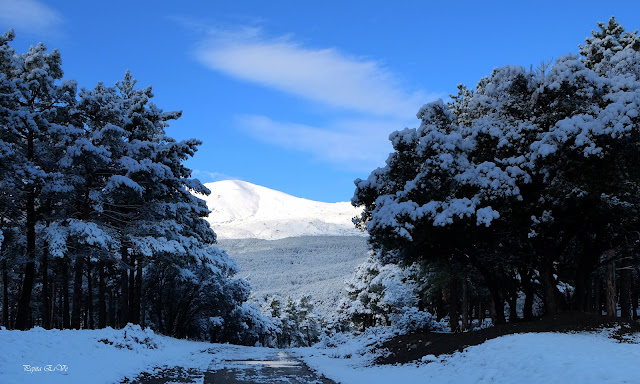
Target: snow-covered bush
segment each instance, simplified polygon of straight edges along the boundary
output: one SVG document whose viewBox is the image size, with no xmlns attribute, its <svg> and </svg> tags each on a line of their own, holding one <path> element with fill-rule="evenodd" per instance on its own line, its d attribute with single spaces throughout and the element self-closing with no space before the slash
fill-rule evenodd
<svg viewBox="0 0 640 384">
<path fill-rule="evenodd" d="M 450 330 L 446 324 L 438 322 L 434 315 L 428 312 L 420 311 L 415 307 L 404 307 L 403 309 L 390 315 L 391 326 L 404 332 L 411 332 L 421 330 L 430 330 L 441 331 Z"/>
<path fill-rule="evenodd" d="M 143 349 L 157 349 L 162 347 L 162 344 L 154 332 L 149 328 L 142 329 L 139 325 L 129 324 L 120 330 L 113 330 L 110 336 L 97 341 L 122 349 L 134 350 Z"/>
<path fill-rule="evenodd" d="M 352 278 L 346 282 L 347 294 L 348 298 L 342 301 L 340 311 L 344 319 L 350 322 L 355 329 L 364 329 L 374 326 L 385 326 L 390 325 L 401 332 L 432 329 L 437 327 L 436 320 L 432 314 L 418 309 L 419 295 L 417 278 L 418 266 L 403 267 L 393 264 L 383 264 L 376 258 L 372 256 L 366 261 L 357 267 Z"/>
</svg>

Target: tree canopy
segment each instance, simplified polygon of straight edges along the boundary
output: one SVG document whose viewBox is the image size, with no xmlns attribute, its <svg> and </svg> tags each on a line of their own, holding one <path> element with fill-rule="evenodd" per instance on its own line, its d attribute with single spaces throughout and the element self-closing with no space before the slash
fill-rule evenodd
<svg viewBox="0 0 640 384">
<path fill-rule="evenodd" d="M 381 261 L 401 263 L 446 261 L 469 269 L 480 276 L 491 293 L 500 320 L 504 300 L 531 282 L 539 284 L 546 311 L 552 313 L 571 305 L 585 311 L 589 276 L 602 262 L 601 257 L 608 249 L 627 255 L 637 248 L 640 171 L 638 159 L 640 144 L 640 38 L 637 31 L 627 32 L 613 18 L 607 23 L 601 23 L 580 49 L 580 55 L 570 54 L 528 70 L 518 66 L 497 67 L 491 75 L 480 80 L 473 90 L 461 85 L 449 102 L 437 101 L 425 105 L 418 112 L 420 127 L 393 132 L 389 137 L 394 149 L 384 167 L 374 170 L 366 180 L 357 179 L 352 204 L 365 207 L 362 216 L 356 219 L 358 225 L 368 230 L 372 247 Z M 568 297 L 559 294 L 558 285 L 564 282 L 575 288 L 575 295 Z"/>
</svg>

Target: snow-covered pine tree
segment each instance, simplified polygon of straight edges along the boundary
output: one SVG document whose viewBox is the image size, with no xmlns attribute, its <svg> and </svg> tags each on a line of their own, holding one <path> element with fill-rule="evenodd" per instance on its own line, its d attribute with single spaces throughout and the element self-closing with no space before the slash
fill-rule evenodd
<svg viewBox="0 0 640 384">
<path fill-rule="evenodd" d="M 241 307 L 248 297 L 249 287 L 245 281 L 232 278 L 236 268 L 232 260 L 215 246 L 215 235 L 203 218 L 209 213 L 205 202 L 193 196 L 192 192 L 209 193 L 200 182 L 191 178 L 191 172 L 183 162 L 194 154 L 200 142 L 194 139 L 177 142 L 165 133 L 168 122 L 179 117 L 179 112 L 165 113 L 151 102 L 151 88 L 138 90 L 129 72 L 115 87 L 96 86 L 93 90 L 84 90 L 76 99 L 74 82 L 61 82 L 60 56 L 57 51 L 49 54 L 41 43 L 21 56 L 10 45 L 13 35 L 11 31 L 0 38 L 0 218 L 0 251 L 3 275 L 3 324 L 11 327 L 8 308 L 16 306 L 15 326 L 22 330 L 33 324 L 61 327 L 94 327 L 93 305 L 98 302 L 98 327 L 147 322 L 172 335 L 202 337 L 207 330 L 205 319 L 220 319 L 229 330 L 219 341 L 248 341 L 250 323 L 257 323 L 250 308 Z M 31 311 L 31 294 L 33 286 L 41 283 L 42 310 Z M 69 299 L 70 266 L 73 270 L 73 300 Z M 143 285 L 158 291 L 142 296 Z M 25 276 L 20 285 L 15 282 L 18 272 Z M 36 264 L 39 260 L 42 276 L 36 276 Z M 20 292 L 10 294 L 11 287 L 22 287 Z M 97 301 L 92 287 L 98 282 Z M 52 255 L 56 263 L 48 264 Z"/>
<path fill-rule="evenodd" d="M 610 31 L 599 37 L 610 42 L 611 36 L 628 42 L 615 49 L 597 39 L 588 40 L 583 52 L 593 52 L 589 46 L 595 44 L 610 50 L 600 58 L 570 55 L 559 58 L 548 70 L 531 71 L 511 66 L 496 69 L 492 75 L 481 80 L 474 91 L 461 91 L 450 105 L 439 102 L 428 104 L 419 111 L 420 128 L 395 132 L 390 136 L 394 149 L 385 167 L 375 170 L 367 180 L 356 180 L 356 190 L 352 203 L 366 207 L 358 223 L 368 229 L 372 246 L 384 262 L 441 261 L 460 264 L 481 275 L 494 300 L 497 320 L 501 321 L 503 302 L 520 289 L 531 292 L 531 278 L 541 283 L 546 312 L 553 313 L 567 306 L 557 287 L 559 280 L 580 288 L 572 304 L 584 309 L 585 280 L 597 264 L 597 257 L 613 245 L 624 243 L 625 235 L 637 229 L 638 192 L 640 184 L 637 156 L 639 107 L 638 52 L 635 48 L 635 32 L 630 34 L 610 23 Z M 565 276 L 560 273 L 560 262 L 573 266 Z"/>
<path fill-rule="evenodd" d="M 602 22 L 598 22 L 598 26 L 599 30 L 592 31 L 592 36 L 586 38 L 586 45 L 580 45 L 580 52 L 586 67 L 593 70 L 602 75 L 606 75 L 606 73 L 610 68 L 609 63 L 612 57 L 617 53 L 627 48 L 640 52 L 640 37 L 637 30 L 631 32 L 625 31 L 624 27 L 619 24 L 615 17 L 611 17 L 607 23 Z"/>
<path fill-rule="evenodd" d="M 45 206 L 41 200 L 43 189 L 47 189 L 51 192 L 60 192 L 58 180 L 62 177 L 55 166 L 58 149 L 54 136 L 65 130 L 69 122 L 64 120 L 69 114 L 65 111 L 75 105 L 75 82 L 60 82 L 62 75 L 60 55 L 58 51 L 48 52 L 43 44 L 34 45 L 25 54 L 16 54 L 8 43 L 12 40 L 14 33 L 10 32 L 1 39 L 2 52 L 0 56 L 4 91 L 2 98 L 2 141 L 10 145 L 14 158 L 12 170 L 20 180 L 13 192 L 13 202 L 24 215 L 23 230 L 25 237 L 25 256 L 24 277 L 18 302 L 15 323 L 16 329 L 26 329 L 30 324 L 32 293 L 36 278 L 36 230 L 39 219 L 39 208 Z"/>
</svg>

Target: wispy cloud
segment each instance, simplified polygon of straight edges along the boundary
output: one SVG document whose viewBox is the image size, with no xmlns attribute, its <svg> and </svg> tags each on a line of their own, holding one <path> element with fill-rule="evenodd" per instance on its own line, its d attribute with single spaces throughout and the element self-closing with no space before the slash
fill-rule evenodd
<svg viewBox="0 0 640 384">
<path fill-rule="evenodd" d="M 267 37 L 262 29 L 254 27 L 232 29 L 206 29 L 206 37 L 197 50 L 197 58 L 211 69 L 227 75 L 296 96 L 313 104 L 334 107 L 335 113 L 330 109 L 322 116 L 325 123 L 319 124 L 315 121 L 276 121 L 267 116 L 250 114 L 238 117 L 237 121 L 240 128 L 256 139 L 291 150 L 301 151 L 311 154 L 314 158 L 333 164 L 338 168 L 366 172 L 382 165 L 392 149 L 387 138 L 392 131 L 417 124 L 415 115 L 421 105 L 443 95 L 412 89 L 403 84 L 395 74 L 377 61 L 347 54 L 335 48 L 312 48 L 295 41 L 292 36 Z M 197 30 L 205 31 L 200 23 Z"/>
<path fill-rule="evenodd" d="M 310 153 L 317 159 L 329 162 L 344 169 L 367 172 L 383 164 L 386 157 L 391 150 L 391 146 L 388 140 L 389 133 L 401 127 L 398 121 L 381 120 L 371 119 L 338 120 L 325 127 L 315 127 L 303 124 L 276 122 L 265 116 L 248 115 L 238 118 L 239 127 L 255 138 L 292 150 Z"/>
<path fill-rule="evenodd" d="M 237 78 L 274 88 L 309 100 L 344 109 L 357 111 L 378 116 L 390 116 L 403 117 L 412 116 L 427 96 L 421 91 L 407 91 L 390 71 L 377 62 L 347 55 L 334 48 L 317 49 L 305 47 L 286 36 L 271 38 L 265 37 L 259 28 L 246 28 L 234 31 L 213 30 L 209 32 L 209 37 L 200 47 L 197 53 L 198 58 L 210 68 Z"/>
<path fill-rule="evenodd" d="M 55 33 L 62 24 L 63 18 L 60 13 L 47 5 L 41 2 L 34 0 L 0 0 L 0 23 L 8 28 L 14 28 L 18 34 L 23 32 L 37 34 L 50 33 Z"/>
</svg>

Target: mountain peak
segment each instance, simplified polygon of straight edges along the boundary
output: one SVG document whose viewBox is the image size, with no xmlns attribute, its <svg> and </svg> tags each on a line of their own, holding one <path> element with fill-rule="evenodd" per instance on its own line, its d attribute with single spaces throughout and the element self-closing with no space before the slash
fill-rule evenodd
<svg viewBox="0 0 640 384">
<path fill-rule="evenodd" d="M 204 184 L 212 193 L 208 196 L 198 195 L 204 199 L 212 212 L 207 220 L 220 239 L 257 238 L 271 240 L 290 237 L 311 236 L 353 236 L 363 235 L 351 222 L 352 218 L 359 215 L 362 210 L 352 207 L 349 202 L 329 203 L 319 202 L 292 196 L 285 193 L 240 180 L 225 180 Z"/>
</svg>

